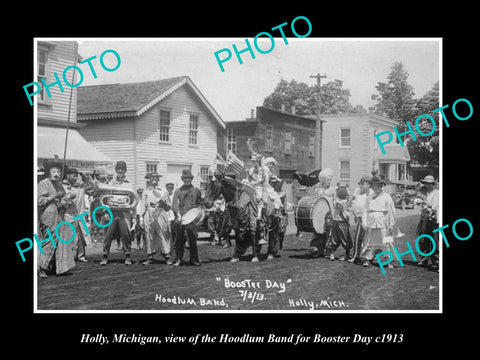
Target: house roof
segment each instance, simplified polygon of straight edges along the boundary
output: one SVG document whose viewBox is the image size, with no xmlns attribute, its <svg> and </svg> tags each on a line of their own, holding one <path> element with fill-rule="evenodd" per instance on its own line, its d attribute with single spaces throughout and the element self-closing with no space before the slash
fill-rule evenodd
<svg viewBox="0 0 480 360">
<path fill-rule="evenodd" d="M 87 86 L 79 87 L 77 95 L 78 99 L 77 108 L 77 121 L 88 121 L 102 119 L 109 119 L 127 117 L 135 117 L 140 115 L 152 107 L 179 88 L 185 85 L 191 89 L 209 112 L 224 129 L 226 124 L 188 76 L 176 77 L 153 81 L 132 83 L 123 83 Z"/>
<path fill-rule="evenodd" d="M 383 123 L 393 126 L 397 125 L 399 123 L 395 120 L 393 120 L 384 116 L 380 115 L 370 112 L 366 113 L 349 113 L 327 114 L 321 114 L 321 119 L 349 118 L 347 117 L 355 118 L 362 117 L 367 118 L 372 121 Z M 316 118 L 316 115 L 304 115 L 307 117 L 314 119 Z M 325 121 L 329 120 L 322 120 Z"/>
<path fill-rule="evenodd" d="M 291 112 L 286 111 L 278 109 L 275 109 L 263 106 L 258 106 L 257 109 L 257 114 L 259 110 L 272 112 L 296 118 L 310 120 L 316 121 L 318 116 L 314 115 L 304 115 L 294 114 Z M 325 119 L 320 121 L 325 122 Z"/>
</svg>

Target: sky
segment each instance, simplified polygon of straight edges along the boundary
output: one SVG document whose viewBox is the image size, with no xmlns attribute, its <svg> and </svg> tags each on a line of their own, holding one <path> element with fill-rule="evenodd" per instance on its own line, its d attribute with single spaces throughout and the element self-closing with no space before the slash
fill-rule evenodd
<svg viewBox="0 0 480 360">
<path fill-rule="evenodd" d="M 372 38 L 359 39 L 287 38 L 288 44 L 281 38 L 275 38 L 273 49 L 264 55 L 254 48 L 253 39 L 249 39 L 255 55 L 254 60 L 248 51 L 241 54 L 243 64 L 239 64 L 232 47 L 234 43 L 240 51 L 246 48 L 245 38 L 216 38 L 194 39 L 175 38 L 121 39 L 77 39 L 79 45 L 78 52 L 83 59 L 96 56 L 92 62 L 98 77 L 93 79 L 86 63 L 81 65 L 84 75 L 83 85 L 93 85 L 149 81 L 188 75 L 224 121 L 242 120 L 250 116 L 251 110 L 262 105 L 265 98 L 272 93 L 281 79 L 294 80 L 312 85 L 316 84 L 316 79 L 309 77 L 318 73 L 328 77 L 321 80 L 322 84 L 337 79 L 343 81 L 343 89 L 350 89 L 352 105 L 361 105 L 366 109 L 374 105 L 370 95 L 376 93 L 375 85 L 379 82 L 385 82 L 394 62 L 401 61 L 409 75 L 408 82 L 414 87 L 415 97 L 421 97 L 439 80 L 441 63 L 441 40 L 434 38 L 408 38 L 404 39 Z M 114 49 L 122 60 L 117 70 L 110 72 L 103 70 L 98 62 L 101 54 L 108 49 Z M 214 53 L 223 49 L 229 49 L 232 54 L 231 59 L 223 63 L 225 71 L 221 72 Z M 273 45 L 267 37 L 259 37 L 258 47 L 266 52 Z M 107 67 L 112 67 L 116 64 L 113 54 L 107 53 L 104 58 Z M 228 54 L 223 52 L 218 55 L 222 58 Z"/>
</svg>

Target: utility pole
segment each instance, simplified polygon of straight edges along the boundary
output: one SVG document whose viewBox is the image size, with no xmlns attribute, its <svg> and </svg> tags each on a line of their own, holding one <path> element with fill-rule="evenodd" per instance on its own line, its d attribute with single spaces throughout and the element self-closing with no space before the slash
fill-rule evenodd
<svg viewBox="0 0 480 360">
<path fill-rule="evenodd" d="M 315 148 L 316 146 L 315 152 L 316 156 L 315 157 L 315 169 L 321 169 L 321 148 L 322 142 L 321 135 L 323 131 L 322 127 L 321 116 L 321 96 L 320 92 L 321 80 L 323 78 L 327 78 L 326 74 L 320 75 L 318 72 L 317 75 L 311 75 L 310 78 L 317 78 L 317 89 L 318 87 L 317 94 L 317 118 L 315 132 Z"/>
</svg>

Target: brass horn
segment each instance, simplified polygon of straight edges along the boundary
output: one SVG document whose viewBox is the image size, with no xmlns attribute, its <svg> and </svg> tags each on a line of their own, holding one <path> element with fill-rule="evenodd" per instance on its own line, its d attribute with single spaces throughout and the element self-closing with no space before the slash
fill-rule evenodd
<svg viewBox="0 0 480 360">
<path fill-rule="evenodd" d="M 139 198 L 137 194 L 134 190 L 127 187 L 121 187 L 108 185 L 100 183 L 97 183 L 96 186 L 95 197 L 97 198 L 101 205 L 107 206 L 111 209 L 135 209 L 139 201 Z"/>
</svg>

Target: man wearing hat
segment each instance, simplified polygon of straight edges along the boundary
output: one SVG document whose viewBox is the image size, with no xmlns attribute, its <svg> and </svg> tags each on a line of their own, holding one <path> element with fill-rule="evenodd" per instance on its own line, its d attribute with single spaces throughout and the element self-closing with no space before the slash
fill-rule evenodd
<svg viewBox="0 0 480 360">
<path fill-rule="evenodd" d="M 158 186 L 160 175 L 156 172 L 148 173 L 145 178 L 149 180 L 150 186 L 143 191 L 142 197 L 139 206 L 139 214 L 143 219 L 145 230 L 145 247 L 147 255 L 147 260 L 142 264 L 148 265 L 153 263 L 153 255 L 158 252 L 168 261 L 171 244 L 171 233 L 167 211 L 170 210 L 170 204 L 169 195 L 167 191 Z"/>
<path fill-rule="evenodd" d="M 71 202 L 71 196 L 67 195 L 61 182 L 62 168 L 65 168 L 61 162 L 55 161 L 50 161 L 44 164 L 44 174 L 45 178 L 38 183 L 37 190 L 38 220 L 39 234 L 44 241 L 38 257 L 39 277 L 43 278 L 47 277 L 47 271 L 54 268 L 57 275 L 65 273 L 75 266 L 72 249 L 72 244 L 63 242 L 53 238 L 57 225 L 65 220 L 65 210 Z M 61 226 L 58 230 L 59 236 L 63 239 L 70 239 L 72 235 L 71 230 L 69 226 Z M 48 242 L 47 238 L 53 239 Z"/>
<path fill-rule="evenodd" d="M 132 263 L 130 255 L 132 238 L 131 238 L 132 210 L 127 208 L 123 209 L 112 209 L 113 217 L 112 223 L 109 226 L 104 238 L 103 247 L 103 258 L 99 265 L 107 265 L 111 244 L 112 240 L 120 237 L 125 255 L 125 265 L 131 265 Z M 126 163 L 123 161 L 118 161 L 115 166 L 116 176 L 109 183 L 109 185 L 120 187 L 131 187 L 125 175 L 127 170 Z"/>
<path fill-rule="evenodd" d="M 365 235 L 365 231 L 362 226 L 362 217 L 366 202 L 367 197 L 372 194 L 373 194 L 373 190 L 371 188 L 371 178 L 368 176 L 364 176 L 358 181 L 358 186 L 354 193 L 353 198 L 352 204 L 351 211 L 354 217 L 355 224 L 355 228 L 353 240 L 353 253 L 352 257 L 347 261 L 354 262 L 358 261 L 360 257 L 360 253 L 364 239 Z"/>
<path fill-rule="evenodd" d="M 396 222 L 396 217 L 394 203 L 390 195 L 384 191 L 383 187 L 386 183 L 380 176 L 374 175 L 371 179 L 373 193 L 367 197 L 362 217 L 362 225 L 366 232 L 366 236 L 360 256 L 364 260 L 363 265 L 368 267 L 378 252 L 389 251 L 393 252 L 393 244 L 385 242 L 387 236 L 391 238 Z M 393 267 L 391 261 L 388 265 L 389 269 Z"/>
<path fill-rule="evenodd" d="M 420 191 L 424 193 L 425 200 L 419 198 L 415 199 L 415 203 L 421 206 L 420 220 L 417 229 L 417 236 L 424 234 L 428 234 L 434 238 L 437 246 L 434 252 L 428 256 L 421 256 L 418 262 L 418 266 L 428 266 L 429 261 L 433 267 L 438 269 L 438 232 L 434 233 L 432 231 L 438 228 L 438 221 L 437 216 L 439 209 L 439 190 L 435 188 L 436 182 L 433 176 L 428 175 L 420 181 L 423 185 Z M 419 249 L 422 253 L 427 254 L 431 253 L 433 249 L 433 245 L 432 242 L 424 237 L 419 240 Z"/>
<path fill-rule="evenodd" d="M 175 190 L 172 204 L 172 208 L 176 217 L 176 238 L 175 242 L 176 250 L 176 261 L 172 264 L 177 267 L 183 261 L 183 257 L 185 245 L 185 232 L 189 243 L 190 253 L 190 265 L 200 266 L 200 262 L 198 254 L 197 243 L 198 232 L 197 227 L 194 221 L 186 225 L 182 225 L 180 222 L 182 216 L 193 208 L 203 206 L 202 196 L 200 190 L 192 185 L 193 176 L 189 168 L 182 171 L 181 178 L 184 184 L 179 188 Z"/>
</svg>

